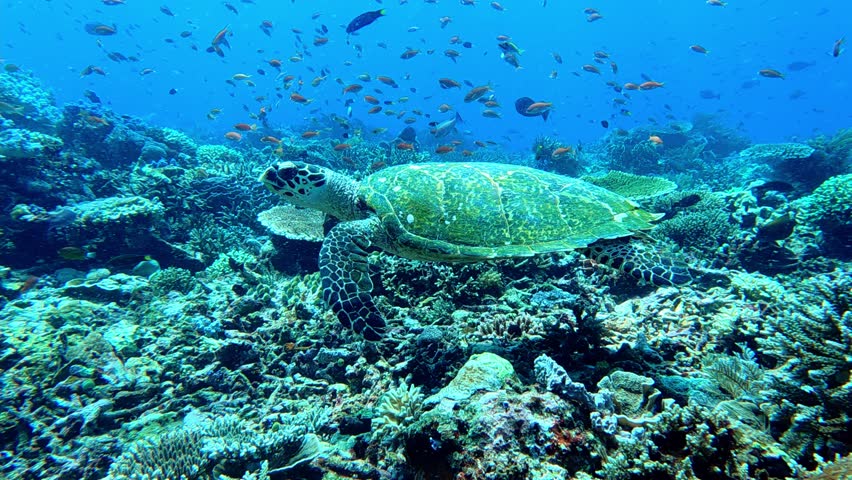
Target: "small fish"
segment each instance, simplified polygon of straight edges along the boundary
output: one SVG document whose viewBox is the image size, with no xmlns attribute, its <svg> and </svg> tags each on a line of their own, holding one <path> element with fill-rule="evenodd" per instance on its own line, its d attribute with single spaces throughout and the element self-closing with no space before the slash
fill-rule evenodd
<svg viewBox="0 0 852 480">
<path fill-rule="evenodd" d="M 638 86 L 639 90 L 650 90 L 663 87 L 664 83 L 653 81 L 648 81 L 644 82 Z"/>
<path fill-rule="evenodd" d="M 776 180 L 771 180 L 773 181 L 768 181 L 758 186 L 751 188 L 754 190 L 765 192 L 769 191 L 788 192 L 792 191 L 794 189 L 793 185 L 787 182 Z"/>
<path fill-rule="evenodd" d="M 379 9 L 381 10 L 366 12 L 361 14 L 354 18 L 346 27 L 346 33 L 349 34 L 353 33 L 371 24 L 379 18 L 386 15 L 386 9 Z"/>
<path fill-rule="evenodd" d="M 590 23 L 602 19 L 603 17 L 602 15 L 596 12 L 587 16 L 586 21 Z"/>
<path fill-rule="evenodd" d="M 663 140 L 658 136 L 656 135 L 652 135 L 650 136 L 649 136 L 648 140 L 656 145 L 661 145 L 663 144 Z"/>
<path fill-rule="evenodd" d="M 87 253 L 82 249 L 78 247 L 70 246 L 65 246 L 67 247 L 60 248 L 57 253 L 60 258 L 67 260 L 79 261 L 88 259 Z"/>
<path fill-rule="evenodd" d="M 843 52 L 842 45 L 843 45 L 845 41 L 845 37 L 843 37 L 834 42 L 832 53 L 833 57 L 839 57 L 839 55 Z"/>
<path fill-rule="evenodd" d="M 163 5 L 163 6 L 160 7 L 160 11 L 164 14 L 168 16 L 174 17 L 175 16 L 173 12 L 170 10 L 168 6 Z"/>
<path fill-rule="evenodd" d="M 451 145 L 441 145 L 436 148 L 435 153 L 440 154 L 446 154 L 454 151 L 455 150 L 455 146 Z"/>
<path fill-rule="evenodd" d="M 546 112 L 550 111 L 553 105 L 552 102 L 534 102 L 527 107 L 525 111 L 526 114 L 534 116 L 542 115 Z"/>
<path fill-rule="evenodd" d="M 671 206 L 673 208 L 687 208 L 696 204 L 701 200 L 701 196 L 697 194 L 690 194 L 673 203 Z"/>
<path fill-rule="evenodd" d="M 600 75 L 602 73 L 601 72 L 596 66 L 588 64 L 586 64 L 581 67 L 584 71 Z"/>
<path fill-rule="evenodd" d="M 273 136 L 264 136 L 259 140 L 263 143 L 276 144 L 280 144 L 281 140 Z"/>
<path fill-rule="evenodd" d="M 529 97 L 521 97 L 515 101 L 515 108 L 518 113 L 523 116 L 528 117 L 533 117 L 540 116 L 546 121 L 550 113 L 550 109 L 548 108 L 538 112 L 539 113 L 530 113 L 529 109 L 533 105 L 537 103 L 541 104 L 546 102 L 537 102 Z"/>
<path fill-rule="evenodd" d="M 242 137 L 240 133 L 232 131 L 231 131 L 224 133 L 224 137 L 229 140 L 234 141 L 241 141 Z"/>
<path fill-rule="evenodd" d="M 313 138 L 319 135 L 321 133 L 318 131 L 305 131 L 299 136 L 304 139 L 308 139 Z"/>
<path fill-rule="evenodd" d="M 700 45 L 696 44 L 689 46 L 690 50 L 691 50 L 697 53 L 706 54 L 710 53 L 709 52 L 706 48 Z"/>
<path fill-rule="evenodd" d="M 551 158 L 554 159 L 559 159 L 566 155 L 567 154 L 572 152 L 573 151 L 572 147 L 568 146 L 569 147 L 560 147 L 555 149 L 551 154 Z"/>
<path fill-rule="evenodd" d="M 757 236 L 758 240 L 771 242 L 786 239 L 792 234 L 797 224 L 794 217 L 788 212 L 783 215 L 757 228 Z"/>
<path fill-rule="evenodd" d="M 400 56 L 400 58 L 405 60 L 410 59 L 416 56 L 420 53 L 420 50 L 416 49 L 407 49 L 407 50 L 403 52 Z"/>
<path fill-rule="evenodd" d="M 335 151 L 343 151 L 348 150 L 352 147 L 350 146 L 352 145 L 345 143 L 334 144 L 333 149 Z"/>
<path fill-rule="evenodd" d="M 761 76 L 769 78 L 777 78 L 784 79 L 784 75 L 778 71 L 773 69 L 763 69 L 758 72 Z"/>
<path fill-rule="evenodd" d="M 484 85 L 475 87 L 466 94 L 464 98 L 464 103 L 469 103 L 475 101 L 483 96 L 491 90 L 490 85 Z"/>
<path fill-rule="evenodd" d="M 236 130 L 243 131 L 253 131 L 257 130 L 257 126 L 256 124 L 252 124 L 250 125 L 246 123 L 238 123 L 234 125 L 234 129 Z"/>
<path fill-rule="evenodd" d="M 449 78 L 440 78 L 438 81 L 442 89 L 457 88 L 461 88 L 461 84 L 458 82 Z"/>
<path fill-rule="evenodd" d="M 721 6 L 723 7 L 727 5 L 727 3 L 722 1 L 723 0 L 706 0 L 706 4 L 713 6 Z"/>
<path fill-rule="evenodd" d="M 609 126 L 609 122 L 606 120 L 601 120 L 601 122 L 600 123 L 603 128 L 608 128 Z"/>
<path fill-rule="evenodd" d="M 84 26 L 86 32 L 92 35 L 102 36 L 106 36 L 113 35 L 117 33 L 117 28 L 114 23 L 112 26 L 101 23 L 89 23 Z"/>
</svg>

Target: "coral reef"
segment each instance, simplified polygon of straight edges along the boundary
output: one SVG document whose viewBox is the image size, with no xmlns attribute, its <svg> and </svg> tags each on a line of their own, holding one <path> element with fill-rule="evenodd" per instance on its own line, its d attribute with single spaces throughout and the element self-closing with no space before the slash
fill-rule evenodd
<svg viewBox="0 0 852 480">
<path fill-rule="evenodd" d="M 597 177 L 585 176 L 582 179 L 591 183 L 629 198 L 636 200 L 646 199 L 662 195 L 671 192 L 678 187 L 675 183 L 663 178 L 640 176 L 618 171 L 610 171 L 606 175 Z"/>
</svg>

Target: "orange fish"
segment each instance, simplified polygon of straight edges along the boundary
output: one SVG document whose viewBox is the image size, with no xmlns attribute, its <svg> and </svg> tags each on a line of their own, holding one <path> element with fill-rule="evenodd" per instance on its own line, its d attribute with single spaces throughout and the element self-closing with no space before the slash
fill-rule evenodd
<svg viewBox="0 0 852 480">
<path fill-rule="evenodd" d="M 379 113 L 382 109 L 382 107 L 378 105 L 376 105 L 368 110 L 367 113 L 370 114 L 374 114 Z"/>
<path fill-rule="evenodd" d="M 705 54 L 710 53 L 707 49 L 700 45 L 694 44 L 696 45 L 691 45 L 689 48 L 693 51 L 698 53 Z"/>
<path fill-rule="evenodd" d="M 473 152 L 469 150 L 465 149 L 463 149 L 461 153 L 462 153 L 463 156 L 468 157 L 472 156 L 473 154 Z"/>
<path fill-rule="evenodd" d="M 260 141 L 263 143 L 280 144 L 281 140 L 273 136 L 263 136 Z"/>
<path fill-rule="evenodd" d="M 360 92 L 363 88 L 363 86 L 359 84 L 351 84 L 343 88 L 343 92 L 344 94 L 349 93 L 356 93 Z"/>
<path fill-rule="evenodd" d="M 283 65 L 282 64 L 281 60 L 277 59 L 270 59 L 268 62 L 269 65 L 275 68 L 279 68 Z"/>
<path fill-rule="evenodd" d="M 442 104 L 438 107 L 438 111 L 442 113 L 446 113 L 448 111 L 452 110 L 452 108 L 450 105 L 446 104 Z"/>
<path fill-rule="evenodd" d="M 548 111 L 551 110 L 553 105 L 552 102 L 536 102 L 529 105 L 526 110 L 526 113 L 532 115 L 538 115 L 543 114 Z"/>
<path fill-rule="evenodd" d="M 640 86 L 634 83 L 628 82 L 623 85 L 623 89 L 626 90 L 639 90 Z"/>
<path fill-rule="evenodd" d="M 551 157 L 553 159 L 558 159 L 560 158 L 566 154 L 572 152 L 572 147 L 568 146 L 570 147 L 560 147 L 556 149 L 552 152 Z"/>
<path fill-rule="evenodd" d="M 17 291 L 22 294 L 30 290 L 38 283 L 39 277 L 33 275 L 29 275 L 25 281 L 21 285 Z"/>
<path fill-rule="evenodd" d="M 597 74 L 601 74 L 600 70 L 595 66 L 590 64 L 586 64 L 582 66 L 583 70 L 588 72 Z"/>
<path fill-rule="evenodd" d="M 455 146 L 451 145 L 441 145 L 436 148 L 435 153 L 440 154 L 444 154 L 452 152 L 455 150 Z"/>
<path fill-rule="evenodd" d="M 250 125 L 246 123 L 238 123 L 234 125 L 234 129 L 241 131 L 253 131 L 257 129 L 257 128 L 256 124 L 252 124 Z"/>
<path fill-rule="evenodd" d="M 315 37 L 313 43 L 314 46 L 321 46 L 326 44 L 330 40 L 326 37 Z"/>
<path fill-rule="evenodd" d="M 414 150 L 414 146 L 412 143 L 400 142 L 395 147 L 399 150 Z"/>
<path fill-rule="evenodd" d="M 314 137 L 318 136 L 320 132 L 318 131 L 306 131 L 301 134 L 301 138 L 306 139 L 314 138 Z"/>
<path fill-rule="evenodd" d="M 759 74 L 764 77 L 771 78 L 777 78 L 784 79 L 784 75 L 778 71 L 773 69 L 763 69 L 759 71 Z"/>
<path fill-rule="evenodd" d="M 377 76 L 376 79 L 381 82 L 394 88 L 398 88 L 398 84 L 390 77 L 386 76 Z"/>
<path fill-rule="evenodd" d="M 661 145 L 663 144 L 663 140 L 658 136 L 654 135 L 650 135 L 648 140 L 656 145 Z"/>
<path fill-rule="evenodd" d="M 224 137 L 227 139 L 233 141 L 241 141 L 242 137 L 240 133 L 232 131 L 230 131 L 226 133 L 225 132 Z"/>
<path fill-rule="evenodd" d="M 346 143 L 342 143 L 334 145 L 333 150 L 338 151 L 343 151 L 347 150 L 351 148 L 351 145 Z"/>
<path fill-rule="evenodd" d="M 664 86 L 664 83 L 653 81 L 647 81 L 637 86 L 641 90 L 650 90 L 662 87 Z"/>
<path fill-rule="evenodd" d="M 370 104 L 376 105 L 380 103 L 380 102 L 376 97 L 369 95 L 365 95 L 364 97 L 364 101 Z"/>
<path fill-rule="evenodd" d="M 309 99 L 308 99 L 301 95 L 297 93 L 293 93 L 289 96 L 291 100 L 297 103 L 303 104 L 307 104 L 311 102 L 313 100 Z"/>
</svg>

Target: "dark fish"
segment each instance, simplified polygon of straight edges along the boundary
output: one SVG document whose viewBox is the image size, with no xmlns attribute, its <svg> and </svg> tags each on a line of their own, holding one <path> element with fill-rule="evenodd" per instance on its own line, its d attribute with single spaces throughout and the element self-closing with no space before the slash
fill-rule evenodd
<svg viewBox="0 0 852 480">
<path fill-rule="evenodd" d="M 682 198 L 676 202 L 672 204 L 672 208 L 686 208 L 692 206 L 696 204 L 701 200 L 701 196 L 697 194 L 691 194 Z"/>
<path fill-rule="evenodd" d="M 702 90 L 699 92 L 699 96 L 703 99 L 720 99 L 720 93 L 717 92 L 713 90 L 705 89 L 707 90 Z"/>
<path fill-rule="evenodd" d="M 769 191 L 788 192 L 792 191 L 794 189 L 793 185 L 787 182 L 776 180 L 768 181 L 761 185 L 751 188 L 754 190 L 765 192 Z"/>
<path fill-rule="evenodd" d="M 174 17 L 174 15 L 172 11 L 166 6 L 164 5 L 160 7 L 160 10 L 163 14 Z"/>
<path fill-rule="evenodd" d="M 107 266 L 118 269 L 131 268 L 139 263 L 140 261 L 151 260 L 151 256 L 142 254 L 122 254 L 110 258 L 106 263 Z"/>
<path fill-rule="evenodd" d="M 171 88 L 168 93 L 171 95 L 175 95 L 178 92 L 177 89 L 173 88 Z"/>
<path fill-rule="evenodd" d="M 69 246 L 65 246 L 67 247 L 60 248 L 57 253 L 62 259 L 78 261 L 87 259 L 87 255 L 85 251 L 79 247 Z"/>
<path fill-rule="evenodd" d="M 609 122 L 606 120 L 602 120 L 600 123 L 603 128 L 608 128 L 609 126 Z"/>
<path fill-rule="evenodd" d="M 528 117 L 533 117 L 540 116 L 546 121 L 549 115 L 550 110 L 546 110 L 542 113 L 527 113 L 527 110 L 532 104 L 537 103 L 529 97 L 522 97 L 517 99 L 515 103 L 515 108 L 518 113 L 523 116 Z"/>
<path fill-rule="evenodd" d="M 400 140 L 407 143 L 414 143 L 416 140 L 416 132 L 414 128 L 408 126 L 403 129 L 397 137 Z"/>
<path fill-rule="evenodd" d="M 101 100 L 96 93 L 90 90 L 86 90 L 84 93 L 85 98 L 86 98 L 93 103 L 98 103 L 98 104 L 102 103 Z"/>
<path fill-rule="evenodd" d="M 772 221 L 763 225 L 757 229 L 757 236 L 758 240 L 767 241 L 774 241 L 786 239 L 792 234 L 796 225 L 796 221 L 788 212 Z"/>
<path fill-rule="evenodd" d="M 232 4 L 228 3 L 224 3 L 224 5 L 227 9 L 235 14 L 239 14 L 237 10 Z"/>
<path fill-rule="evenodd" d="M 787 65 L 787 70 L 792 71 L 800 71 L 810 67 L 816 65 L 816 62 L 795 61 Z"/>
<path fill-rule="evenodd" d="M 386 15 L 386 9 L 379 9 L 381 10 L 367 12 L 363 13 L 352 20 L 347 26 L 346 31 L 349 34 L 357 31 L 369 25 L 379 18 Z"/>
</svg>

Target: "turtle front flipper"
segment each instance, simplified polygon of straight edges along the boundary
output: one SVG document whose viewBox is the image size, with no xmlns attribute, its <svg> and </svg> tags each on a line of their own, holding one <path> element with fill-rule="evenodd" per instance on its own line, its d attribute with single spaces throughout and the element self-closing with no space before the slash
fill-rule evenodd
<svg viewBox="0 0 852 480">
<path fill-rule="evenodd" d="M 375 305 L 372 298 L 373 283 L 370 278 L 366 251 L 372 243 L 371 239 L 376 229 L 376 219 L 367 219 L 341 223 L 334 227 L 325 238 L 319 256 L 319 263 L 322 282 L 323 299 L 334 312 L 342 324 L 360 334 L 367 340 L 380 340 L 385 330 L 385 322 Z"/>
<path fill-rule="evenodd" d="M 693 280 L 692 269 L 685 262 L 662 255 L 659 251 L 645 242 L 637 240 L 627 241 L 623 239 L 599 241 L 589 246 L 582 252 L 588 257 L 598 262 L 622 271 L 639 280 L 643 279 L 658 286 L 667 286 L 687 284 Z"/>
</svg>

